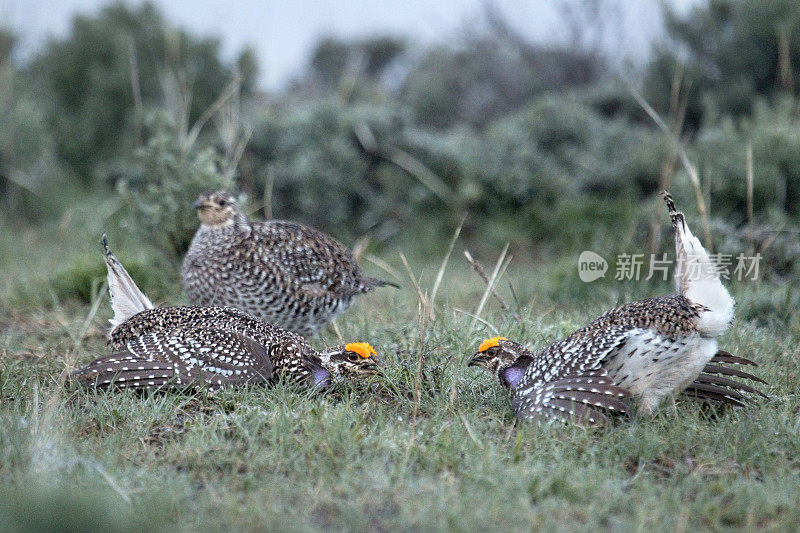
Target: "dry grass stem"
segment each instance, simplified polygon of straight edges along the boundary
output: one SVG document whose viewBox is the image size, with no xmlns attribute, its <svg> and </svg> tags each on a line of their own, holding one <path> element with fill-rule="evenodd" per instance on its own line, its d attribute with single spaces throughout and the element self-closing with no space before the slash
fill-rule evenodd
<svg viewBox="0 0 800 533">
<path fill-rule="evenodd" d="M 766 251 L 773 243 L 779 234 L 784 231 L 786 227 L 786 223 L 784 221 L 777 229 L 773 231 L 769 238 L 765 240 L 759 248 L 759 252 L 762 253 Z"/>
<path fill-rule="evenodd" d="M 344 338 L 335 320 L 331 321 L 331 326 L 334 332 L 338 339 L 340 344 L 341 344 L 345 343 Z"/>
<path fill-rule="evenodd" d="M 99 287 L 99 288 L 92 299 L 92 304 L 82 325 L 77 336 L 74 340 L 73 352 L 77 353 L 86 334 L 99 309 L 100 304 L 104 301 L 103 294 L 106 294 L 107 285 L 107 281 L 104 280 Z"/>
<path fill-rule="evenodd" d="M 418 303 L 418 334 L 417 357 L 414 382 L 414 398 L 412 416 L 412 426 L 416 424 L 417 417 L 421 401 L 422 366 L 425 346 L 425 337 L 427 329 L 427 321 L 428 311 L 425 307 L 422 299 Z"/>
<path fill-rule="evenodd" d="M 125 492 L 111 475 L 98 463 L 93 464 L 95 470 L 112 489 L 128 504 L 131 504 L 132 502 L 129 495 Z"/>
<path fill-rule="evenodd" d="M 752 254 L 754 249 L 754 219 L 753 196 L 754 175 L 753 162 L 753 151 L 752 142 L 748 142 L 746 152 L 746 162 L 747 166 L 746 171 L 747 193 L 746 202 L 747 200 L 747 206 L 748 228 L 747 232 L 748 250 L 748 254 Z"/>
<path fill-rule="evenodd" d="M 244 132 L 238 140 L 234 150 L 231 156 L 227 162 L 227 169 L 228 179 L 233 183 L 235 171 L 241 159 L 254 130 L 254 126 L 250 125 L 245 128 Z"/>
<path fill-rule="evenodd" d="M 184 151 L 188 153 L 189 149 L 193 146 L 206 123 L 224 106 L 227 101 L 239 93 L 242 79 L 240 74 L 238 73 L 218 97 L 201 115 L 186 135 L 183 145 Z"/>
<path fill-rule="evenodd" d="M 417 280 L 414 276 L 412 271 L 406 258 L 402 251 L 399 251 L 399 255 L 406 269 L 408 276 L 411 281 L 414 288 L 417 294 L 420 303 L 427 309 L 430 307 L 428 300 L 423 293 Z"/>
<path fill-rule="evenodd" d="M 458 414 L 464 425 L 468 435 L 473 442 L 480 448 L 484 447 L 482 442 L 478 439 L 475 433 L 463 413 L 459 411 Z"/>
<path fill-rule="evenodd" d="M 262 204 L 264 220 L 270 220 L 273 218 L 272 203 L 274 182 L 275 178 L 274 167 L 270 164 L 267 168 L 267 173 L 265 181 Z"/>
<path fill-rule="evenodd" d="M 470 325 L 470 331 L 476 322 L 476 317 L 480 317 L 486 302 L 490 294 L 491 294 L 499 273 L 504 262 L 510 245 L 506 243 L 497 261 L 491 277 L 487 281 L 487 286 L 483 294 L 479 304 L 474 314 L 475 316 Z M 470 256 L 466 250 L 464 255 L 467 255 L 469 260 Z"/>
<path fill-rule="evenodd" d="M 456 242 L 464 225 L 466 219 L 466 215 L 464 215 L 457 227 L 451 239 L 446 253 L 438 271 L 431 293 L 430 302 L 431 300 L 431 313 L 435 312 L 434 311 L 436 296 L 444 275 L 445 270 L 450 258 Z"/>
<path fill-rule="evenodd" d="M 679 64 L 674 72 L 671 85 L 668 119 L 671 131 L 676 138 L 680 136 L 682 131 L 687 107 L 690 84 L 687 80 L 684 84 L 683 65 Z M 675 146 L 671 145 L 669 151 L 663 155 L 659 180 L 658 191 L 669 190 L 677 170 L 678 156 Z M 649 253 L 653 254 L 657 252 L 660 243 L 662 223 L 661 225 L 660 209 L 652 212 L 650 224 L 650 232 L 648 246 Z"/>
<path fill-rule="evenodd" d="M 791 48 L 790 37 L 788 33 L 787 27 L 782 25 L 778 33 L 779 40 L 778 43 L 778 63 L 779 85 L 783 90 L 790 94 L 794 94 L 794 75 L 792 71 L 791 57 L 792 53 Z"/>
<path fill-rule="evenodd" d="M 371 254 L 366 254 L 364 257 L 365 260 L 377 266 L 398 280 L 398 281 L 402 279 L 402 275 L 387 262 L 380 258 Z"/>
<path fill-rule="evenodd" d="M 357 239 L 353 246 L 352 251 L 355 260 L 360 263 L 363 257 L 367 247 L 370 243 L 371 239 L 370 235 L 363 235 Z"/>
<path fill-rule="evenodd" d="M 486 320 L 468 311 L 458 308 L 453 307 L 452 310 L 455 312 L 463 314 L 470 317 L 474 320 L 479 322 L 491 329 L 494 334 L 499 336 L 500 334 L 499 329 L 492 324 Z"/>
<path fill-rule="evenodd" d="M 469 251 L 465 250 L 464 254 L 473 269 L 482 279 L 487 285 L 490 285 L 489 277 L 487 276 L 483 267 L 478 261 L 473 258 Z M 507 303 L 500 295 L 497 291 L 495 286 L 491 286 L 491 293 L 497 300 L 500 304 L 503 310 L 507 312 L 511 312 L 511 308 Z M 511 259 L 511 255 L 506 260 L 506 264 L 502 269 L 503 273 Z M 518 317 L 517 313 L 513 313 L 515 317 Z"/>
<path fill-rule="evenodd" d="M 691 162 L 685 149 L 678 137 L 673 134 L 669 127 L 656 111 L 652 108 L 636 89 L 629 82 L 628 86 L 629 90 L 637 102 L 668 138 L 677 152 L 694 188 L 698 210 L 703 228 L 706 243 L 705 244 L 709 251 L 713 251 L 710 228 L 706 206 L 706 202 L 702 191 L 699 176 L 694 166 Z"/>
<path fill-rule="evenodd" d="M 131 82 L 133 97 L 135 118 L 134 125 L 134 136 L 137 146 L 141 146 L 143 139 L 142 135 L 143 125 L 143 103 L 142 99 L 138 65 L 138 59 L 136 49 L 135 40 L 131 36 L 129 44 L 129 62 L 131 77 Z"/>
<path fill-rule="evenodd" d="M 392 148 L 387 155 L 387 159 L 406 171 L 413 176 L 446 204 L 451 205 L 455 203 L 456 195 L 454 191 L 437 175 L 421 162 L 410 154 L 398 148 Z"/>
</svg>

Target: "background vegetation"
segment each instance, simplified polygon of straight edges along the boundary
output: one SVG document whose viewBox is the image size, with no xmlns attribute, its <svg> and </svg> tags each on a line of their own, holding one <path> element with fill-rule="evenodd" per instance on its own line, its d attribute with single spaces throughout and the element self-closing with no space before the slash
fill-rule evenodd
<svg viewBox="0 0 800 533">
<path fill-rule="evenodd" d="M 399 37 L 319 41 L 304 72 L 285 93 L 265 94 L 255 85 L 258 63 L 250 50 L 226 62 L 216 40 L 171 27 L 152 5 L 111 5 L 95 16 L 75 18 L 68 36 L 52 40 L 27 62 L 14 61 L 15 34 L 0 30 L 0 472 L 7 482 L 0 497 L 0 528 L 13 524 L 39 530 L 54 524 L 124 530 L 161 525 L 216 529 L 228 526 L 359 529 L 506 527 L 780 529 L 797 527 L 799 424 L 796 390 L 798 375 L 800 240 L 800 8 L 791 0 L 710 0 L 681 18 L 665 8 L 668 35 L 641 69 L 619 67 L 581 35 L 581 24 L 570 41 L 558 45 L 529 42 L 487 6 L 483 20 L 454 43 L 422 50 Z M 160 303 L 182 303 L 177 267 L 197 224 L 190 205 L 200 190 L 222 186 L 238 190 L 254 217 L 290 218 L 312 224 L 359 248 L 369 273 L 402 282 L 407 289 L 364 297 L 339 325 L 346 337 L 372 341 L 388 365 L 387 375 L 365 388 L 342 388 L 324 397 L 280 388 L 225 392 L 220 395 L 95 395 L 65 387 L 62 373 L 104 352 L 104 273 L 97 242 L 103 230 L 141 287 Z M 771 400 L 738 413 L 701 413 L 691 404 L 602 433 L 570 427 L 515 425 L 504 395 L 489 378 L 463 366 L 480 339 L 498 332 L 539 346 L 569 332 L 617 302 L 669 292 L 668 283 L 614 281 L 616 254 L 669 252 L 665 212 L 655 193 L 668 187 L 706 243 L 720 253 L 761 253 L 759 279 L 729 282 L 738 303 L 736 325 L 722 340 L 727 350 L 761 361 Z M 478 309 L 485 287 L 462 257 L 466 248 L 490 269 L 507 242 L 510 260 L 498 283 L 499 298 Z M 607 277 L 588 285 L 577 280 L 576 257 L 587 248 L 611 261 Z M 463 226 L 438 290 L 434 280 L 450 239 L 463 218 Z M 314 345 L 338 341 L 328 331 Z"/>
</svg>

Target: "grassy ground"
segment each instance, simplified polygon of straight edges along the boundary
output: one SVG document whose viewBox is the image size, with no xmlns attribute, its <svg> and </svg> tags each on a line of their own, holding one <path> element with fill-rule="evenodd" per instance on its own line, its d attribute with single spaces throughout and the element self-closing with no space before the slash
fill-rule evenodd
<svg viewBox="0 0 800 533">
<path fill-rule="evenodd" d="M 21 289 L 19 280 L 53 279 L 53 265 L 86 254 L 102 266 L 98 245 L 88 238 L 85 245 L 36 234 L 1 243 L 2 251 L 18 250 L 17 257 L 4 256 L 0 322 L 0 528 L 41 530 L 72 525 L 79 529 L 128 530 L 154 529 L 409 530 L 531 529 L 792 530 L 800 525 L 800 403 L 798 396 L 800 325 L 796 294 L 786 287 L 751 283 L 733 286 L 740 318 L 720 342 L 724 349 L 759 361 L 770 399 L 735 412 L 707 413 L 689 401 L 602 431 L 572 426 L 521 424 L 514 421 L 507 397 L 490 376 L 464 365 L 480 340 L 496 332 L 539 346 L 569 333 L 620 300 L 664 293 L 667 288 L 609 281 L 599 285 L 582 284 L 570 259 L 541 265 L 515 259 L 502 279 L 502 292 L 520 318 L 491 301 L 478 323 L 456 309 L 475 310 L 484 284 L 455 256 L 444 278 L 433 318 L 421 309 L 409 279 L 403 291 L 384 290 L 361 299 L 338 324 L 346 339 L 371 341 L 386 366 L 386 374 L 362 386 L 341 386 L 325 394 L 312 394 L 282 386 L 225 391 L 211 396 L 201 393 L 101 393 L 76 391 L 58 379 L 62 372 L 106 352 L 103 336 L 111 310 L 96 283 L 87 303 L 45 282 Z M 412 262 L 429 293 L 439 257 L 430 263 Z M 181 294 L 164 282 L 160 300 L 177 301 Z M 32 253 L 19 250 L 19 242 L 38 244 Z M 313 344 L 337 342 L 330 331 Z M 118 243 L 122 258 L 137 259 Z"/>
</svg>

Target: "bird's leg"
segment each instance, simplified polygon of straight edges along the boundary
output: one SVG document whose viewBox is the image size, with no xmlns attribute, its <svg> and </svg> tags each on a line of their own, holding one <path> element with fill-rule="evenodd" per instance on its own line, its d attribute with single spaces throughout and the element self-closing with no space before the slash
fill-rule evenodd
<svg viewBox="0 0 800 533">
<path fill-rule="evenodd" d="M 674 416 L 677 411 L 677 406 L 676 397 L 674 394 L 670 394 L 666 403 L 665 410 L 670 416 Z"/>
<path fill-rule="evenodd" d="M 652 395 L 644 394 L 641 398 L 639 402 L 638 409 L 638 413 L 648 416 L 652 418 L 655 416 L 658 405 L 661 399 Z"/>
</svg>

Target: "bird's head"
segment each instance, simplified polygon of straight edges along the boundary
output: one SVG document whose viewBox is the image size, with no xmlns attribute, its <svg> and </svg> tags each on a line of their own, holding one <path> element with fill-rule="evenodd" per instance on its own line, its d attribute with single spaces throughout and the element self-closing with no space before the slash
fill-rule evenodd
<svg viewBox="0 0 800 533">
<path fill-rule="evenodd" d="M 323 367 L 329 371 L 335 377 L 364 377 L 378 373 L 379 369 L 376 352 L 370 344 L 363 342 L 354 342 L 322 350 L 319 354 Z"/>
<path fill-rule="evenodd" d="M 469 362 L 467 366 L 476 366 L 484 368 L 496 376 L 505 387 L 513 387 L 518 382 L 531 359 L 531 354 L 529 350 L 520 344 L 503 337 L 493 337 L 483 341 Z"/>
<path fill-rule="evenodd" d="M 201 193 L 196 202 L 193 203 L 192 207 L 197 209 L 199 218 L 202 224 L 213 227 L 218 227 L 225 226 L 232 223 L 236 217 L 242 214 L 240 207 L 233 195 L 223 190 L 216 191 L 208 191 Z"/>
</svg>

